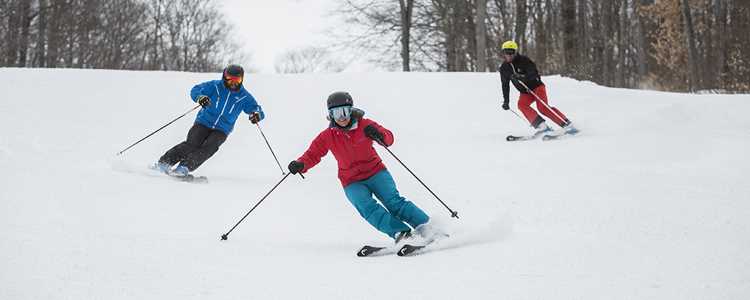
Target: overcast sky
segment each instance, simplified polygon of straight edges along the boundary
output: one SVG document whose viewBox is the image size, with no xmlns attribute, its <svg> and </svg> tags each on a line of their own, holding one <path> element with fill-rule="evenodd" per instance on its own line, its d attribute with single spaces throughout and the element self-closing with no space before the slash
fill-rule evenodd
<svg viewBox="0 0 750 300">
<path fill-rule="evenodd" d="M 308 46 L 321 46 L 326 44 L 327 38 L 325 34 L 326 30 L 338 24 L 339 20 L 327 15 L 336 6 L 337 0 L 220 0 L 223 10 L 231 23 L 236 27 L 237 38 L 248 52 L 252 53 L 252 65 L 262 73 L 274 73 L 273 67 L 276 57 L 285 51 Z"/>
</svg>

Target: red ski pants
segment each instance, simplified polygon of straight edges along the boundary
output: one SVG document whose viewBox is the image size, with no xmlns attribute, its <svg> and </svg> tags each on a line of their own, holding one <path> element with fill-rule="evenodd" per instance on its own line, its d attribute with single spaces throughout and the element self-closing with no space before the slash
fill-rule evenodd
<svg viewBox="0 0 750 300">
<path fill-rule="evenodd" d="M 560 111 L 556 108 L 549 106 L 545 86 L 541 85 L 536 88 L 532 91 L 545 103 L 539 103 L 535 96 L 530 93 L 521 93 L 519 98 L 518 105 L 519 108 L 529 122 L 535 127 L 542 123 L 544 121 L 530 105 L 536 101 L 537 103 L 536 107 L 539 112 L 556 123 L 561 127 L 568 123 L 567 117 Z"/>
</svg>

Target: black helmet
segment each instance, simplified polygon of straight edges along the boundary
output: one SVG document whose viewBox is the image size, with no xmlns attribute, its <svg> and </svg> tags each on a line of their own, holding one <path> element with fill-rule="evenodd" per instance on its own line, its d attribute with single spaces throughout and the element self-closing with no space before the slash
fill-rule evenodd
<svg viewBox="0 0 750 300">
<path fill-rule="evenodd" d="M 241 65 L 232 64 L 230 65 L 229 65 L 223 70 L 223 74 L 225 77 L 228 76 L 244 77 L 244 70 Z"/>
<path fill-rule="evenodd" d="M 327 100 L 327 108 L 330 109 L 335 107 L 344 106 L 353 106 L 353 100 L 350 94 L 346 92 L 335 92 L 331 94 L 330 94 Z"/>
</svg>

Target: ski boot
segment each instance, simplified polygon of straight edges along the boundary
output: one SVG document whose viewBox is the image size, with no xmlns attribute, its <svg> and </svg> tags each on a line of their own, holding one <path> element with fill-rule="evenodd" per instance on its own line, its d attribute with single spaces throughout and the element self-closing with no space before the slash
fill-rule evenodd
<svg viewBox="0 0 750 300">
<path fill-rule="evenodd" d="M 563 127 L 563 128 L 566 134 L 573 135 L 574 135 L 580 132 L 578 129 L 573 126 L 572 122 L 570 122 Z"/>
<path fill-rule="evenodd" d="M 163 162 L 158 162 L 154 164 L 152 168 L 155 170 L 165 174 L 169 174 L 171 170 L 171 165 L 168 164 Z"/>
<path fill-rule="evenodd" d="M 411 231 L 403 231 L 395 234 L 394 238 L 395 242 L 397 245 L 402 242 L 405 242 L 411 239 L 412 238 L 412 234 Z"/>
<path fill-rule="evenodd" d="M 542 122 L 536 127 L 537 131 L 533 134 L 533 138 L 537 138 L 545 135 L 552 132 L 552 128 L 548 127 L 546 123 Z"/>
<path fill-rule="evenodd" d="M 449 235 L 437 228 L 431 224 L 426 223 L 420 225 L 416 227 L 414 231 L 423 239 L 426 244 L 428 244 L 436 240 L 448 237 Z"/>
<path fill-rule="evenodd" d="M 175 169 L 170 172 L 170 176 L 171 175 L 179 177 L 184 177 L 188 176 L 190 171 L 189 170 L 187 167 L 181 164 L 179 164 Z"/>
</svg>

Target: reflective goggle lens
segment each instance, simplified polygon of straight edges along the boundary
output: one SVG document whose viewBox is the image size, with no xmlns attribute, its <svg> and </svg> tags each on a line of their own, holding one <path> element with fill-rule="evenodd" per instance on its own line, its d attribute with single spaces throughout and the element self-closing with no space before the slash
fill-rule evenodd
<svg viewBox="0 0 750 300">
<path fill-rule="evenodd" d="M 333 119 L 339 121 L 343 121 L 349 119 L 351 115 L 352 107 L 350 106 L 339 106 L 341 107 L 337 107 L 329 109 L 329 116 Z"/>
<path fill-rule="evenodd" d="M 241 84 L 243 79 L 242 77 L 238 76 L 225 76 L 225 80 L 229 83 L 234 84 Z"/>
</svg>

